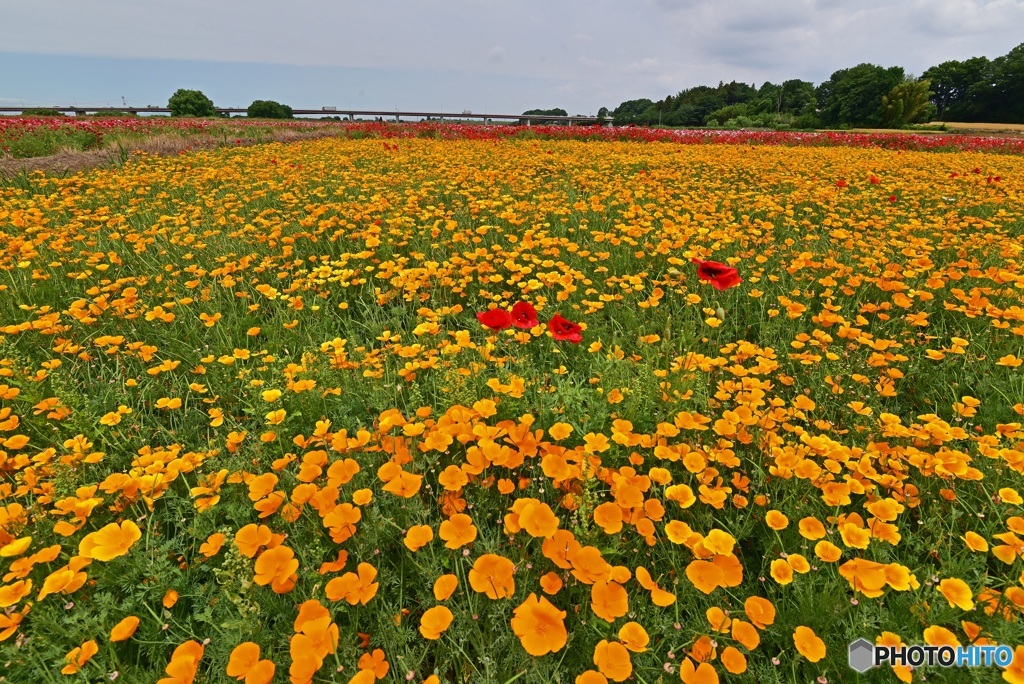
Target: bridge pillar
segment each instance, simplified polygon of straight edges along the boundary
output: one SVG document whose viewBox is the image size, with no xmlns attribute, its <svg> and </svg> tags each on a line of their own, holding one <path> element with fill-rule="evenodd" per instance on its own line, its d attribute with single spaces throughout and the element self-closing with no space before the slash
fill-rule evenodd
<svg viewBox="0 0 1024 684">
<path fill-rule="evenodd" d="M 400 117 L 396 112 L 395 121 L 396 123 L 400 123 Z"/>
<path fill-rule="evenodd" d="M 349 113 L 347 118 L 349 122 L 354 122 L 354 114 L 350 113 Z"/>
<path fill-rule="evenodd" d="M 530 119 L 526 119 L 526 126 L 532 126 L 532 120 Z"/>
</svg>

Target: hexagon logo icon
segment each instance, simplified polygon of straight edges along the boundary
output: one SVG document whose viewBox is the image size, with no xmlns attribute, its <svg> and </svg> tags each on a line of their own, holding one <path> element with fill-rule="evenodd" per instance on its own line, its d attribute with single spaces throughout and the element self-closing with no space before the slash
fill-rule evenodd
<svg viewBox="0 0 1024 684">
<path fill-rule="evenodd" d="M 848 662 L 850 667 L 859 673 L 863 673 L 874 667 L 874 646 L 864 638 L 860 638 L 849 645 Z"/>
</svg>

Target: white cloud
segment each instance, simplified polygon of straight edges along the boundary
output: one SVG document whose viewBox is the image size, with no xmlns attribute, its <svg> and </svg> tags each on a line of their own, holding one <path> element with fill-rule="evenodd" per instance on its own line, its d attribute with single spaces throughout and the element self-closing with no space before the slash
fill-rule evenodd
<svg viewBox="0 0 1024 684">
<path fill-rule="evenodd" d="M 661 98 L 683 88 L 732 80 L 754 83 L 801 78 L 821 83 L 834 71 L 864 62 L 901 66 L 913 74 L 945 60 L 1004 54 L 1023 40 L 1024 0 L 907 0 L 901 4 L 882 0 L 631 0 L 589 0 L 585 12 L 577 4 L 544 0 L 381 0 L 372 4 L 318 0 L 176 0 L 172 3 L 149 0 L 0 0 L 0 49 L 4 52 L 323 66 L 427 72 L 453 91 L 487 80 L 519 79 L 524 110 L 559 95 L 567 99 L 549 104 L 583 112 L 638 97 Z M 496 95 L 465 91 L 465 101 L 498 100 Z M 375 92 L 387 92 L 388 83 L 374 84 Z"/>
</svg>

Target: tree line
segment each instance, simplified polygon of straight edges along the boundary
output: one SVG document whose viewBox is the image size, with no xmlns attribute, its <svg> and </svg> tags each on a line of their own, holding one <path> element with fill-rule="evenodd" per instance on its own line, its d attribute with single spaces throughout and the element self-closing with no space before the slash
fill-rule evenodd
<svg viewBox="0 0 1024 684">
<path fill-rule="evenodd" d="M 168 107 L 172 116 L 211 117 L 217 115 L 214 102 L 207 96 L 199 90 L 179 89 L 169 98 Z M 247 109 L 247 118 L 294 119 L 293 107 L 270 100 L 254 100 Z"/>
<path fill-rule="evenodd" d="M 951 60 L 929 68 L 917 78 L 907 75 L 902 67 L 885 67 L 866 63 L 834 72 L 828 80 L 816 86 L 812 82 L 795 79 L 778 84 L 766 82 L 760 88 L 740 82 L 720 83 L 715 87 L 702 85 L 687 89 L 656 102 L 649 99 L 628 100 L 612 110 L 603 107 L 597 115 L 611 118 L 615 125 L 716 126 L 789 128 L 850 127 L 900 128 L 912 124 L 933 121 L 1024 123 L 1024 46 L 1024 42 L 1006 54 L 996 58 L 976 57 L 963 61 Z"/>
</svg>

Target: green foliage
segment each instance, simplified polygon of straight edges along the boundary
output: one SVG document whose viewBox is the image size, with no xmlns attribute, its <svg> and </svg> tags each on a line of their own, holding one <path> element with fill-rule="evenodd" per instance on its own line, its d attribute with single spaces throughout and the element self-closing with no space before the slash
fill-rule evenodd
<svg viewBox="0 0 1024 684">
<path fill-rule="evenodd" d="M 40 157 L 52 155 L 63 150 L 85 150 L 97 148 L 101 141 L 100 137 L 92 132 L 62 127 L 55 130 L 41 128 L 6 142 L 0 141 L 0 152 L 15 158 L 23 158 Z"/>
<path fill-rule="evenodd" d="M 523 116 L 530 115 L 564 116 L 568 116 L 567 111 L 560 108 L 555 108 L 553 109 L 533 109 L 523 112 Z"/>
<path fill-rule="evenodd" d="M 651 100 L 644 98 L 645 99 L 630 100 L 622 103 L 611 113 L 614 125 L 625 125 L 643 123 L 650 123 L 645 120 L 641 121 L 640 117 L 655 104 Z"/>
<path fill-rule="evenodd" d="M 962 61 L 946 61 L 923 72 L 922 78 L 930 80 L 932 91 L 931 102 L 936 106 L 936 116 L 939 120 L 966 121 L 978 121 L 983 109 L 978 98 L 979 93 L 976 85 L 988 79 L 991 73 L 991 63 L 986 57 L 977 57 Z"/>
<path fill-rule="evenodd" d="M 866 63 L 834 72 L 829 80 L 818 86 L 816 93 L 822 120 L 827 125 L 848 124 L 852 126 L 871 127 L 881 127 L 885 122 L 885 113 L 882 98 L 905 79 L 903 67 L 892 67 L 888 68 Z"/>
<path fill-rule="evenodd" d="M 977 87 L 984 102 L 988 121 L 1004 123 L 1024 123 L 1024 43 L 1011 50 L 1008 54 L 993 61 L 993 77 L 990 84 L 979 83 Z"/>
<path fill-rule="evenodd" d="M 294 118 L 293 110 L 290 106 L 281 104 L 275 101 L 256 100 L 251 103 L 247 109 L 247 118 L 254 118 L 281 119 L 289 119 Z"/>
<path fill-rule="evenodd" d="M 851 68 L 839 70 L 816 88 L 813 83 L 796 79 L 787 80 L 780 85 L 766 82 L 758 89 L 740 82 L 721 83 L 716 87 L 698 85 L 656 102 L 645 98 L 623 102 L 611 114 L 616 125 L 700 126 L 704 124 L 725 125 L 728 121 L 745 117 L 753 121 L 771 121 L 759 115 L 771 113 L 794 115 L 794 127 L 801 128 L 861 126 L 878 127 L 883 125 L 901 127 L 933 115 L 929 109 L 919 106 L 919 94 L 906 91 L 891 92 L 906 79 L 902 67 L 885 68 L 865 63 Z M 930 101 L 935 106 L 934 115 L 943 121 L 1024 123 L 1024 43 L 992 61 L 985 57 L 974 57 L 964 61 L 946 61 L 925 71 L 921 78 L 931 83 Z M 909 117 L 901 111 L 911 104 L 914 110 Z"/>
<path fill-rule="evenodd" d="M 198 90 L 179 89 L 169 98 L 168 107 L 171 111 L 171 116 L 181 116 L 206 117 L 215 115 L 215 105 L 208 97 Z"/>
<path fill-rule="evenodd" d="M 927 79 L 919 80 L 912 80 L 908 79 L 895 87 L 881 99 L 885 115 L 885 126 L 895 128 L 902 128 L 912 123 L 920 123 L 926 121 L 935 108 L 930 101 L 931 94 L 930 83 Z"/>
<path fill-rule="evenodd" d="M 62 117 L 67 116 L 58 110 L 47 108 L 31 108 L 23 111 L 21 116 L 30 117 Z"/>
</svg>

